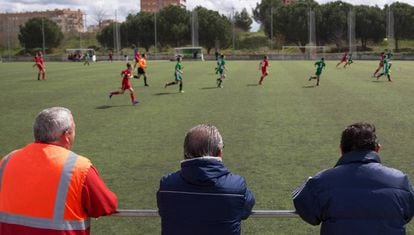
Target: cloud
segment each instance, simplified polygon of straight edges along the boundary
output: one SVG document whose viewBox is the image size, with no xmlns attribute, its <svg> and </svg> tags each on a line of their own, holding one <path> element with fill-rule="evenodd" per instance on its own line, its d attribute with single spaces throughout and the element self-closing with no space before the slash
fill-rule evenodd
<svg viewBox="0 0 414 235">
<path fill-rule="evenodd" d="M 140 0 L 74 0 L 54 0 L 53 2 L 49 0 L 1 0 L 1 12 L 24 12 L 29 10 L 32 11 L 44 11 L 46 5 L 48 10 L 68 8 L 75 10 L 79 9 L 85 12 L 87 24 L 95 24 L 96 12 L 98 11 L 104 11 L 108 18 L 115 19 L 115 9 L 118 21 L 123 21 L 127 15 L 131 13 L 134 14 L 140 10 Z M 218 11 L 222 14 L 229 15 L 234 11 L 240 12 L 245 7 L 251 15 L 252 9 L 255 8 L 257 3 L 261 2 L 261 0 L 187 0 L 187 9 L 190 10 L 200 5 L 209 9 Z M 342 0 L 355 5 L 365 4 L 366 5 L 377 5 L 381 7 L 385 5 L 395 2 L 395 0 Z M 414 0 L 398 0 L 413 5 L 414 5 Z M 334 0 L 316 0 L 321 4 L 333 1 Z"/>
<path fill-rule="evenodd" d="M 261 1 L 257 0 L 228 0 L 224 1 L 220 0 L 187 0 L 187 9 L 191 10 L 192 9 L 198 6 L 202 6 L 209 9 L 218 11 L 223 14 L 228 14 L 232 13 L 233 9 L 235 11 L 241 12 L 245 7 L 250 14 L 251 10 L 256 7 L 256 4 Z"/>
</svg>

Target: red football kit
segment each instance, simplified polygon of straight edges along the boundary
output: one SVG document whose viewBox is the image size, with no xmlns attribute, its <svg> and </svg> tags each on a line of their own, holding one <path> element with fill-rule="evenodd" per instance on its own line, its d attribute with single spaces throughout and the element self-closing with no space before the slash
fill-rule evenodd
<svg viewBox="0 0 414 235">
<path fill-rule="evenodd" d="M 267 72 L 267 68 L 269 65 L 268 60 L 263 60 L 261 63 L 261 67 L 262 75 L 266 75 L 268 74 Z"/>
<path fill-rule="evenodd" d="M 348 58 L 348 54 L 347 53 L 342 57 L 341 62 L 346 62 Z"/>
<path fill-rule="evenodd" d="M 131 75 L 131 71 L 127 69 L 121 72 L 122 77 L 123 75 L 122 85 L 122 89 L 124 90 L 129 89 L 131 88 L 130 79 L 129 79 Z"/>
<path fill-rule="evenodd" d="M 380 57 L 380 61 L 379 66 L 382 67 L 383 67 L 384 63 L 383 65 L 383 62 L 386 57 L 385 53 L 383 54 L 381 54 Z"/>
<path fill-rule="evenodd" d="M 44 62 L 42 57 L 37 55 L 34 57 L 34 61 L 37 66 L 39 70 L 43 70 L 44 68 Z"/>
</svg>

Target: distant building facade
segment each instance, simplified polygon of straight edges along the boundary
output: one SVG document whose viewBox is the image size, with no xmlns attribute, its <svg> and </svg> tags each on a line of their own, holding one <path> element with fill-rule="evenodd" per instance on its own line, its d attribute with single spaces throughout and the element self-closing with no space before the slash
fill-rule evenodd
<svg viewBox="0 0 414 235">
<path fill-rule="evenodd" d="M 84 24 L 83 17 L 84 13 L 80 10 L 62 9 L 57 9 L 53 10 L 41 11 L 30 12 L 8 13 L 0 13 L 0 46 L 9 46 L 13 47 L 19 44 L 18 38 L 19 30 L 20 30 L 19 26 L 23 25 L 30 19 L 36 17 L 44 17 L 49 19 L 55 22 L 59 26 L 63 33 L 70 32 L 84 32 Z"/>
<path fill-rule="evenodd" d="M 98 32 L 102 31 L 103 27 L 104 29 L 105 27 L 111 25 L 109 24 L 116 22 L 112 19 L 104 19 L 106 20 L 102 20 L 98 25 L 92 25 L 88 26 L 87 31 L 90 32 Z"/>
<path fill-rule="evenodd" d="M 186 8 L 186 0 L 141 0 L 141 11 L 144 12 L 151 12 L 149 13 L 157 12 L 163 8 L 168 6 L 170 5 L 181 6 L 182 8 Z"/>
</svg>

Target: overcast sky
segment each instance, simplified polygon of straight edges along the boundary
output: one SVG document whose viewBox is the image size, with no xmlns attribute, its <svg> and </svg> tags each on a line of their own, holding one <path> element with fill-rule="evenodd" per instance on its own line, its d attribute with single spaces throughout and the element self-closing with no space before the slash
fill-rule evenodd
<svg viewBox="0 0 414 235">
<path fill-rule="evenodd" d="M 105 12 L 108 18 L 115 19 L 115 11 L 116 9 L 118 21 L 123 21 L 129 13 L 137 13 L 140 9 L 140 0 L 52 0 L 0 0 L 0 12 L 18 12 L 31 11 L 60 8 L 80 9 L 86 13 L 87 25 L 96 24 L 96 18 L 97 12 Z M 249 12 L 262 0 L 187 0 L 187 9 L 191 10 L 195 7 L 200 5 L 206 8 L 218 11 L 223 14 L 230 14 L 234 8 L 235 11 L 240 11 L 244 8 L 248 8 Z M 394 0 L 343 0 L 346 2 L 356 5 L 362 4 L 369 5 L 374 5 L 376 4 L 381 7 L 385 4 L 390 4 L 396 1 Z M 398 0 L 413 5 L 414 5 L 414 0 Z M 330 2 L 333 0 L 316 0 L 317 2 L 322 3 Z"/>
</svg>

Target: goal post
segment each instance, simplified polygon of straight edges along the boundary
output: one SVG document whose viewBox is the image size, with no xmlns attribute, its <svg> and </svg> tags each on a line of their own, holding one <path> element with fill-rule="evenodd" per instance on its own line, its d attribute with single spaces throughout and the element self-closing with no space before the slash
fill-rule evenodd
<svg viewBox="0 0 414 235">
<path fill-rule="evenodd" d="M 284 60 L 292 59 L 313 60 L 317 59 L 321 57 L 325 57 L 326 52 L 329 48 L 326 46 L 282 46 L 282 50 L 281 52 Z"/>
<path fill-rule="evenodd" d="M 175 57 L 180 56 L 186 59 L 199 60 L 204 61 L 203 48 L 201 47 L 182 47 L 178 48 L 174 48 L 175 52 Z"/>
</svg>

